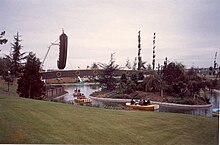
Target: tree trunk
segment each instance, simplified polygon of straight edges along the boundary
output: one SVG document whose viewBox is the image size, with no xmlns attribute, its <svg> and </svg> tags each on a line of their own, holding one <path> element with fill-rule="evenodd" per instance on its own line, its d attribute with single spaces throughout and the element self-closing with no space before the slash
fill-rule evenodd
<svg viewBox="0 0 220 145">
<path fill-rule="evenodd" d="M 163 90 L 161 88 L 160 95 L 162 98 L 163 96 Z"/>
</svg>

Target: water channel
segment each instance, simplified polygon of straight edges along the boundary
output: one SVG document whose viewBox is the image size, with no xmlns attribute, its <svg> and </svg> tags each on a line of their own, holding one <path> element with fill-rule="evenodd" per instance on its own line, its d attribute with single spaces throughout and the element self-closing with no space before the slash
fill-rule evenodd
<svg viewBox="0 0 220 145">
<path fill-rule="evenodd" d="M 88 98 L 90 95 L 91 94 L 96 91 L 100 91 L 101 90 L 99 86 L 94 84 L 84 84 L 77 83 L 73 84 L 68 84 L 64 85 L 64 88 L 66 92 L 68 92 L 64 97 L 64 102 L 67 103 L 72 103 L 74 99 L 73 97 L 73 93 L 75 89 L 80 90 L 85 96 L 86 97 Z"/>
<path fill-rule="evenodd" d="M 167 112 L 180 113 L 196 115 L 203 116 L 211 117 L 212 115 L 212 108 L 219 108 L 219 104 L 220 92 L 214 92 L 212 93 L 207 93 L 206 95 L 210 98 L 210 102 L 212 105 L 212 107 L 210 108 L 206 108 L 188 109 L 183 109 L 172 107 L 166 107 L 160 106 L 159 112 Z M 67 84 L 69 85 L 64 85 L 65 91 L 69 92 L 64 96 L 64 102 L 67 103 L 72 103 L 74 99 L 72 95 L 75 89 L 80 89 L 83 94 L 87 97 L 89 97 L 91 93 L 96 92 L 94 91 L 99 91 L 100 89 L 98 85 L 86 84 Z"/>
</svg>

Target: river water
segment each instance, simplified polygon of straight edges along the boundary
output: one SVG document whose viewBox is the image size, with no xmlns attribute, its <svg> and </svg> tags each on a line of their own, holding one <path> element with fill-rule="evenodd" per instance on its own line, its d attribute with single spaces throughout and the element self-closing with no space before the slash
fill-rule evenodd
<svg viewBox="0 0 220 145">
<path fill-rule="evenodd" d="M 212 93 L 207 93 L 206 95 L 210 98 L 210 102 L 212 105 L 212 107 L 211 108 L 207 108 L 189 109 L 183 109 L 172 107 L 167 107 L 160 106 L 159 112 L 167 112 L 180 113 L 196 115 L 211 117 L 212 115 L 212 109 L 215 108 L 219 108 L 219 104 L 220 92 L 214 92 Z M 91 96 L 89 95 L 96 91 L 100 91 L 101 90 L 99 86 L 98 85 L 86 84 L 70 84 L 68 85 L 64 85 L 65 91 L 66 91 L 69 93 L 64 96 L 64 102 L 67 103 L 72 103 L 74 99 L 73 97 L 73 93 L 75 89 L 80 89 L 81 93 L 82 93 L 87 97 Z"/>
<path fill-rule="evenodd" d="M 72 84 L 64 85 L 65 92 L 66 91 L 69 93 L 65 95 L 64 98 L 64 102 L 67 103 L 72 103 L 74 99 L 73 97 L 73 93 L 75 89 L 80 90 L 85 96 L 86 97 L 88 98 L 90 95 L 91 94 L 96 91 L 100 91 L 101 89 L 98 85 L 92 84 L 86 84 L 74 83 L 76 84 Z"/>
</svg>

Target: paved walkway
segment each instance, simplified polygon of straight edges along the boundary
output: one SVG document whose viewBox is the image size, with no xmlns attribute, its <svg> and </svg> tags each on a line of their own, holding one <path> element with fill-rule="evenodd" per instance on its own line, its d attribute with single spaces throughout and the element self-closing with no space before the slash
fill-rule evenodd
<svg viewBox="0 0 220 145">
<path fill-rule="evenodd" d="M 151 103 L 156 104 L 158 104 L 162 106 L 172 107 L 181 108 L 193 108 L 191 109 L 196 108 L 208 108 L 212 106 L 211 104 L 203 105 L 191 105 L 179 104 L 169 103 L 163 102 L 151 101 Z M 104 102 L 102 103 L 107 102 L 105 103 L 109 102 L 122 103 L 130 102 L 132 100 L 130 99 L 122 99 L 106 98 L 101 98 L 90 96 L 91 100 L 93 101 L 93 100 L 97 102 Z"/>
<path fill-rule="evenodd" d="M 220 93 L 220 90 L 215 89 L 212 91 L 219 93 Z"/>
</svg>

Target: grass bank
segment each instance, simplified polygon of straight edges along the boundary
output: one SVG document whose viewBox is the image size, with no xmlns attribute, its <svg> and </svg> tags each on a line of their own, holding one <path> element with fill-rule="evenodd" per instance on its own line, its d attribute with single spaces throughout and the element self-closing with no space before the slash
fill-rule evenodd
<svg viewBox="0 0 220 145">
<path fill-rule="evenodd" d="M 18 96 L 17 91 L 16 93 L 17 89 L 17 83 L 15 82 L 9 84 L 9 85 L 8 87 L 8 83 L 3 81 L 4 80 L 0 80 L 0 96 Z"/>
<path fill-rule="evenodd" d="M 218 120 L 215 118 L 210 118 L 180 114 L 154 112 L 115 110 L 108 110 L 106 109 L 72 105 L 46 101 L 41 101 L 15 97 L 0 97 L 0 143 L 35 143 L 77 144 L 156 144 L 160 145 L 163 144 L 173 144 L 202 145 L 200 144 L 209 145 L 218 145 Z"/>
</svg>

